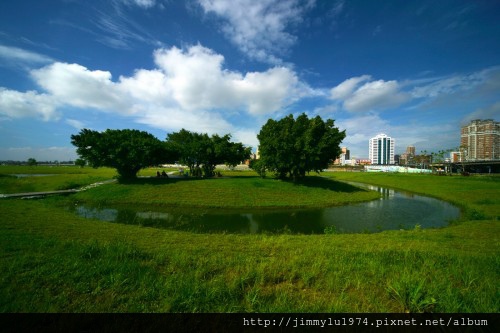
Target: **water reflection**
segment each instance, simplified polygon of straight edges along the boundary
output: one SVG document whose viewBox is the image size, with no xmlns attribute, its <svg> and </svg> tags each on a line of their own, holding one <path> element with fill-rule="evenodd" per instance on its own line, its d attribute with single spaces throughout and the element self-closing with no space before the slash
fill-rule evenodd
<svg viewBox="0 0 500 333">
<path fill-rule="evenodd" d="M 111 207 L 99 208 L 79 205 L 73 208 L 77 215 L 88 218 L 112 222 L 203 233 L 273 233 L 318 234 L 324 233 L 327 228 L 339 233 L 357 233 L 399 229 L 413 229 L 417 225 L 423 228 L 438 227 L 446 226 L 450 220 L 458 219 L 460 212 L 458 208 L 445 202 L 436 199 L 371 185 L 355 184 L 380 192 L 383 196 L 378 200 L 346 206 L 301 210 L 258 210 L 246 211 L 216 210 L 170 209 L 162 211 L 152 211 L 139 208 L 121 208 Z"/>
<path fill-rule="evenodd" d="M 106 221 L 113 222 L 117 221 L 118 211 L 119 210 L 107 208 L 102 209 L 83 206 L 76 206 L 75 211 L 78 215 L 86 218 L 95 219 Z"/>
<path fill-rule="evenodd" d="M 7 175 L 12 176 L 18 178 L 35 177 L 43 177 L 50 176 L 54 176 L 57 174 L 9 174 Z"/>
</svg>

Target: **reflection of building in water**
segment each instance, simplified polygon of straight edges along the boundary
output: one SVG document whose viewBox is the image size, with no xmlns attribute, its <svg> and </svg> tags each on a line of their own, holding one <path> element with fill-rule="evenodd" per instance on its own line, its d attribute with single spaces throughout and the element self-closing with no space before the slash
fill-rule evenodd
<svg viewBox="0 0 500 333">
<path fill-rule="evenodd" d="M 358 184 L 358 186 L 366 188 L 370 190 L 379 192 L 382 196 L 382 198 L 387 198 L 395 195 L 395 191 L 392 189 L 382 187 L 371 185 L 362 184 Z"/>
<path fill-rule="evenodd" d="M 382 198 L 387 198 L 394 195 L 394 190 L 386 188 L 380 187 L 374 187 L 369 189 L 374 190 L 378 192 L 382 195 Z"/>
<path fill-rule="evenodd" d="M 391 189 L 384 188 L 380 188 L 379 187 L 378 192 L 381 193 L 384 198 L 386 198 L 393 194 L 394 191 L 389 190 Z"/>
</svg>

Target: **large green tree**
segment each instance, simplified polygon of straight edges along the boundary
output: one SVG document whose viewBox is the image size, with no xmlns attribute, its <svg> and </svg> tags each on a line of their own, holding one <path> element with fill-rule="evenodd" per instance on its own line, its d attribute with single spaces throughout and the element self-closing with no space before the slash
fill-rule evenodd
<svg viewBox="0 0 500 333">
<path fill-rule="evenodd" d="M 173 158 L 172 153 L 168 151 L 165 143 L 155 137 L 151 134 L 143 131 L 127 129 L 121 130 L 113 130 L 109 129 L 103 132 L 100 132 L 87 129 L 82 129 L 79 134 L 71 136 L 71 143 L 77 147 L 77 154 L 90 165 L 93 167 L 111 167 L 116 169 L 121 179 L 131 179 L 135 178 L 138 171 L 145 167 L 162 163 L 168 162 Z"/>
<path fill-rule="evenodd" d="M 223 136 L 215 135 L 210 136 L 206 133 L 200 134 L 183 129 L 178 132 L 167 134 L 167 145 L 170 149 L 179 153 L 179 161 L 190 168 L 190 175 L 199 175 L 199 170 L 202 171 L 205 177 L 213 177 L 216 164 L 221 164 L 236 165 L 250 156 L 251 150 L 240 143 L 235 143 L 230 141 L 231 137 L 229 134 Z"/>
<path fill-rule="evenodd" d="M 310 119 L 303 113 L 295 119 L 290 115 L 278 121 L 269 119 L 258 134 L 260 158 L 256 166 L 260 174 L 264 175 L 266 171 L 273 172 L 277 178 L 290 178 L 295 181 L 303 177 L 310 171 L 319 172 L 323 169 L 327 168 L 330 161 L 340 155 L 341 151 L 339 145 L 345 137 L 345 131 L 340 131 L 334 125 L 334 121 L 330 119 L 324 121 L 320 116 Z"/>
<path fill-rule="evenodd" d="M 27 161 L 28 166 L 37 166 L 38 164 L 37 160 L 33 158 L 29 158 Z"/>
</svg>

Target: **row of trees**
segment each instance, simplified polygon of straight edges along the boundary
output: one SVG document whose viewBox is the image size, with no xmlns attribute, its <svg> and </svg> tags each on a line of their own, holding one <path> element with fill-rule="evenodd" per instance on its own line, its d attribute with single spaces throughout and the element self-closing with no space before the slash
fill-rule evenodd
<svg viewBox="0 0 500 333">
<path fill-rule="evenodd" d="M 120 177 L 125 179 L 134 178 L 139 170 L 148 166 L 178 161 L 189 167 L 192 175 L 202 172 L 205 177 L 213 177 L 217 163 L 234 166 L 249 158 L 252 150 L 240 143 L 231 142 L 229 133 L 223 136 L 195 133 L 184 129 L 167 135 L 166 141 L 161 141 L 149 133 L 136 130 L 108 130 L 101 132 L 84 129 L 79 134 L 71 136 L 71 141 L 76 147 L 81 160 L 95 167 L 106 166 L 116 168 Z M 304 113 L 294 119 L 293 114 L 277 121 L 270 118 L 258 134 L 260 159 L 252 161 L 251 167 L 264 177 L 268 171 L 279 179 L 289 178 L 297 181 L 311 171 L 319 172 L 327 167 L 331 160 L 340 155 L 340 144 L 345 137 L 345 133 L 334 126 L 334 121 L 330 119 L 325 121 L 319 116 L 309 119 Z"/>
<path fill-rule="evenodd" d="M 241 143 L 235 143 L 230 141 L 231 137 L 229 134 L 223 136 L 202 134 L 191 132 L 184 129 L 175 133 L 168 134 L 167 139 L 167 149 L 175 154 L 181 163 L 189 167 L 191 174 L 195 174 L 201 169 L 205 177 L 213 177 L 216 165 L 223 164 L 234 167 L 243 161 L 250 158 L 251 152 L 251 147 L 246 147 Z"/>
<path fill-rule="evenodd" d="M 190 168 L 190 173 L 195 174 L 200 169 L 205 177 L 213 177 L 216 164 L 236 165 L 250 156 L 251 148 L 243 146 L 243 144 L 231 142 L 229 134 L 223 136 L 202 134 L 191 132 L 183 129 L 178 132 L 169 134 L 166 141 L 161 141 L 151 134 L 143 131 L 127 129 L 123 130 L 108 130 L 101 132 L 86 129 L 82 129 L 79 134 L 71 136 L 71 143 L 77 147 L 77 153 L 81 160 L 93 167 L 111 167 L 116 169 L 121 179 L 128 179 L 135 178 L 139 170 L 145 167 L 178 161 Z"/>
</svg>

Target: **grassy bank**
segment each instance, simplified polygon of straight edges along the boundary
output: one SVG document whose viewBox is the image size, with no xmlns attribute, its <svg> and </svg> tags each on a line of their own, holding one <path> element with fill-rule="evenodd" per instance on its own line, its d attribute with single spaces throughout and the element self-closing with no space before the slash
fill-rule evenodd
<svg viewBox="0 0 500 333">
<path fill-rule="evenodd" d="M 0 194 L 35 192 L 74 189 L 100 181 L 110 179 L 116 176 L 116 172 L 114 169 L 106 168 L 92 169 L 94 168 L 81 168 L 73 166 L 0 166 Z M 23 175 L 19 178 L 17 175 Z"/>
<path fill-rule="evenodd" d="M 450 197 L 446 188 L 462 194 L 452 196 L 467 211 L 476 210 L 484 220 L 468 220 L 446 228 L 405 231 L 391 231 L 373 234 L 303 235 L 240 235 L 198 234 L 102 222 L 77 217 L 59 206 L 66 198 L 53 198 L 49 200 L 0 200 L 0 270 L 0 311 L 69 312 L 295 312 L 500 312 L 500 294 L 498 286 L 500 261 L 499 224 L 493 219 L 487 220 L 499 208 L 490 178 L 467 178 L 464 182 L 445 177 L 413 178 L 409 175 L 394 175 L 392 185 L 446 199 Z M 389 182 L 389 175 L 347 174 L 332 174 L 335 180 L 346 179 L 369 182 Z M 473 200 L 466 201 L 467 192 L 476 190 L 476 186 L 485 190 L 476 192 Z M 134 187 L 167 187 L 172 185 L 135 184 Z M 216 179 L 213 186 L 223 186 L 222 179 Z M 291 193 L 299 187 L 289 187 Z"/>
<path fill-rule="evenodd" d="M 341 182 L 314 177 L 310 177 L 299 183 L 288 182 L 271 179 L 263 179 L 252 173 L 248 172 L 246 176 L 236 176 L 210 179 L 140 178 L 131 183 L 123 184 L 116 183 L 79 193 L 73 199 L 96 205 L 147 205 L 169 207 L 175 206 L 188 207 L 246 208 L 301 207 L 319 207 L 339 205 L 371 200 L 378 198 L 378 193 L 361 189 Z"/>
</svg>

